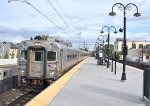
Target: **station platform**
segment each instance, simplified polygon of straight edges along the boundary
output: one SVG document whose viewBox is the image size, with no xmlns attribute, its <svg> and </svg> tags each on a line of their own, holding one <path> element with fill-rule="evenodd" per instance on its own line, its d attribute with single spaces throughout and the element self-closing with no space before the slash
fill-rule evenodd
<svg viewBox="0 0 150 106">
<path fill-rule="evenodd" d="M 27 104 L 25 105 L 30 106 L 145 106 L 146 104 L 142 101 L 143 89 L 143 70 L 138 69 L 128 66 L 126 66 L 126 74 L 127 80 L 122 82 L 121 79 L 123 68 L 122 64 L 118 63 L 116 69 L 117 71 L 115 76 L 113 71 L 112 73 L 111 71 L 111 65 L 109 69 L 105 66 L 99 65 L 97 65 L 97 61 L 94 57 L 90 57 L 85 61 L 84 61 L 72 70 L 75 71 L 68 74 L 73 76 L 69 77 L 69 81 L 67 81 L 63 84 L 62 84 L 67 78 L 68 77 L 64 76 L 63 75 L 64 79 L 58 79 L 62 82 L 57 81 L 53 84 L 50 86 L 40 94 L 34 98 Z"/>
</svg>

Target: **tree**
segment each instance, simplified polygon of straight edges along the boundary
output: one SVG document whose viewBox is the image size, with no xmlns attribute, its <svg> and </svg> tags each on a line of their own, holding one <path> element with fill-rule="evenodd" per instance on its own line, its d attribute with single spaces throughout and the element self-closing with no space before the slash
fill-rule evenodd
<svg viewBox="0 0 150 106">
<path fill-rule="evenodd" d="M 6 53 L 4 57 L 4 59 L 8 59 L 8 54 L 6 50 Z"/>
<path fill-rule="evenodd" d="M 79 48 L 79 50 L 85 50 L 83 48 Z"/>
<path fill-rule="evenodd" d="M 19 43 L 17 43 L 16 45 L 18 48 L 19 44 Z"/>
<path fill-rule="evenodd" d="M 42 34 L 41 36 L 44 40 L 48 40 L 46 39 L 50 38 L 50 36 L 46 34 Z"/>
<path fill-rule="evenodd" d="M 33 40 L 32 36 L 30 39 L 31 40 Z"/>
<path fill-rule="evenodd" d="M 69 47 L 72 47 L 72 45 L 71 41 L 67 40 L 65 42 L 65 39 L 64 41 L 62 37 L 58 36 L 50 36 L 46 34 L 39 34 L 35 36 L 34 39 L 37 40 L 54 40 L 54 41 L 65 45 Z"/>
<path fill-rule="evenodd" d="M 123 53 L 124 52 L 120 51 L 119 50 L 118 55 L 123 55 Z"/>
<path fill-rule="evenodd" d="M 85 50 L 86 51 L 88 52 L 88 49 L 86 47 Z"/>
<path fill-rule="evenodd" d="M 34 40 L 44 40 L 44 38 L 43 38 L 39 35 L 38 35 L 34 37 Z"/>
<path fill-rule="evenodd" d="M 109 53 L 108 52 L 108 44 L 107 44 L 103 46 L 103 49 L 102 49 L 105 54 Z M 111 55 L 112 51 L 114 51 L 114 45 L 110 44 L 109 47 L 109 52 Z"/>
<path fill-rule="evenodd" d="M 65 44 L 66 46 L 71 47 L 72 47 L 72 45 L 71 41 L 66 41 Z"/>
<path fill-rule="evenodd" d="M 119 53 L 117 53 L 116 58 L 117 61 L 119 61 L 120 57 Z"/>
<path fill-rule="evenodd" d="M 12 50 L 11 58 L 13 59 L 15 56 L 14 50 L 13 52 Z"/>
<path fill-rule="evenodd" d="M 18 51 L 16 57 L 17 59 L 18 57 Z"/>
</svg>

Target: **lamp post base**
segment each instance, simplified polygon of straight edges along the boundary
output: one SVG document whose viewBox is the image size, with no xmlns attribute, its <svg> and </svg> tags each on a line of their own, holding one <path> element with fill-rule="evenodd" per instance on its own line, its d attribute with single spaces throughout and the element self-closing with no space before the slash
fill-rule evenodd
<svg viewBox="0 0 150 106">
<path fill-rule="evenodd" d="M 126 80 L 126 73 L 122 73 L 122 74 L 121 80 L 123 80 L 121 81 Z"/>
</svg>

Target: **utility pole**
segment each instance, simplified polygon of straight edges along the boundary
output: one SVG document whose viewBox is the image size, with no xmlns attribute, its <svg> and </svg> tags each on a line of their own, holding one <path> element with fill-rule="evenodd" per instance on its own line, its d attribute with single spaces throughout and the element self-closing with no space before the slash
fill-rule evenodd
<svg viewBox="0 0 150 106">
<path fill-rule="evenodd" d="M 83 47 L 85 51 L 85 39 L 84 42 Z"/>
<path fill-rule="evenodd" d="M 78 47 L 80 50 L 81 38 L 81 31 L 80 29 L 79 36 L 79 47 Z"/>
<path fill-rule="evenodd" d="M 85 46 L 86 44 L 86 48 L 88 51 L 87 41 L 86 43 Z"/>
</svg>

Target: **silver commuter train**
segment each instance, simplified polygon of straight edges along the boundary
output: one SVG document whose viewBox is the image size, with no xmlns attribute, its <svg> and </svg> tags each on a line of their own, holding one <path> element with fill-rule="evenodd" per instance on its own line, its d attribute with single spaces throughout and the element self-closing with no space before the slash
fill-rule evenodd
<svg viewBox="0 0 150 106">
<path fill-rule="evenodd" d="M 79 50 L 75 50 L 57 42 L 45 40 L 25 40 L 20 43 L 18 47 L 18 68 L 20 72 L 20 81 L 23 82 L 33 83 L 36 79 L 37 82 L 37 80 L 41 82 L 41 81 L 47 83 L 47 81 L 54 81 L 57 79 L 66 72 L 69 68 L 78 63 L 89 56 L 89 52 L 87 52 Z"/>
</svg>

